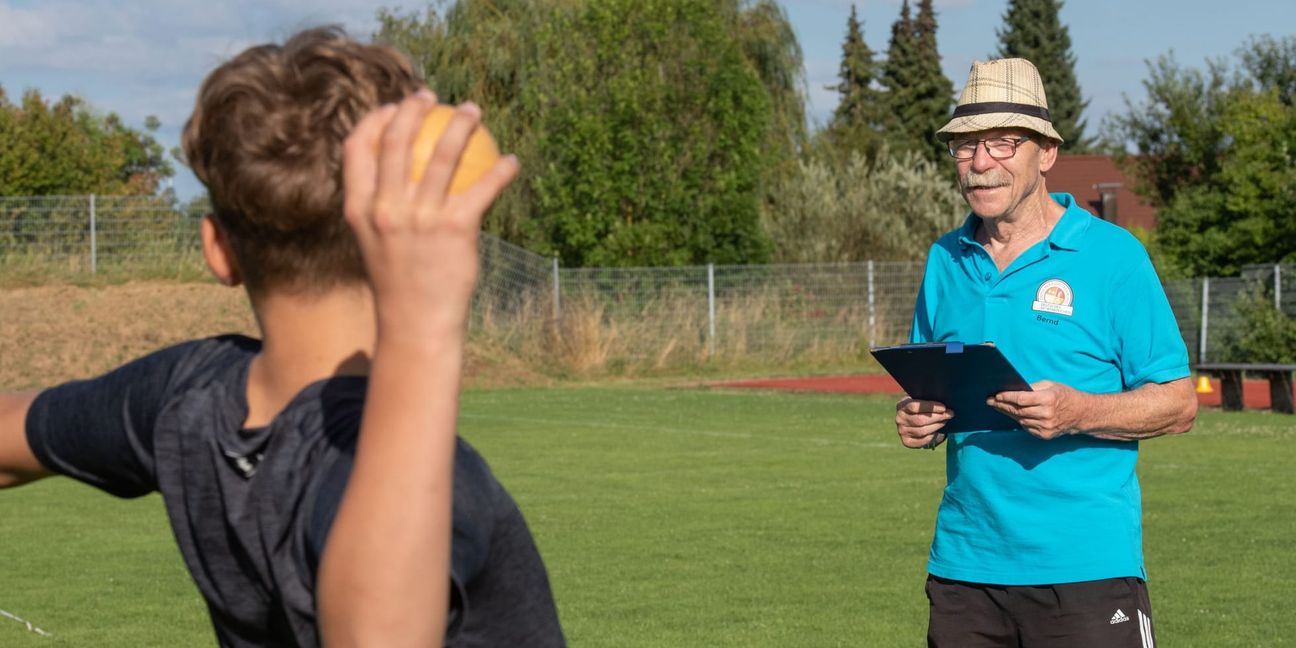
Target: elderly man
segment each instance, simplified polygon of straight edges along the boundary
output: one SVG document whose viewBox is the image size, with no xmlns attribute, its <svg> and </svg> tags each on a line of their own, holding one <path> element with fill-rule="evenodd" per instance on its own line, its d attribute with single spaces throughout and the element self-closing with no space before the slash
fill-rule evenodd
<svg viewBox="0 0 1296 648">
<path fill-rule="evenodd" d="M 1154 638 L 1142 551 L 1140 492 L 1135 470 L 1140 440 L 1189 431 L 1197 413 L 1186 348 L 1149 256 L 1131 234 L 1086 212 L 1069 194 L 1049 194 L 1045 182 L 1063 140 L 1051 125 L 1042 83 L 1035 67 L 1023 58 L 974 63 L 952 120 L 939 131 L 957 165 L 960 187 L 972 211 L 963 225 L 931 246 L 913 320 L 911 342 L 994 342 L 1031 384 L 1031 391 L 997 393 L 987 403 L 1017 422 L 1016 428 L 943 434 L 942 427 L 958 414 L 936 402 L 905 399 L 897 404 L 896 426 L 902 443 L 908 448 L 934 448 L 946 441 L 947 485 L 940 505 L 928 566 L 929 646 L 1151 647 Z"/>
</svg>

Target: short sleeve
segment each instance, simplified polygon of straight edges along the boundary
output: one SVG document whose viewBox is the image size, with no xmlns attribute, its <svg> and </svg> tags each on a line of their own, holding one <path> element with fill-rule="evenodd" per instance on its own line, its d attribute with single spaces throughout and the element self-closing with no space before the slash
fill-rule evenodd
<svg viewBox="0 0 1296 648">
<path fill-rule="evenodd" d="M 98 378 L 67 383 L 41 392 L 30 407 L 26 421 L 27 440 L 39 462 L 53 472 L 74 478 L 119 497 L 139 497 L 156 489 L 156 476 L 153 455 L 153 426 L 167 399 L 167 388 L 176 367 L 192 348 L 187 344 L 159 351 L 132 362 Z"/>
<path fill-rule="evenodd" d="M 1190 373 L 1187 349 L 1165 291 L 1146 253 L 1140 250 L 1140 257 L 1129 274 L 1119 282 L 1112 294 L 1111 312 L 1121 314 L 1113 319 L 1114 337 L 1118 345 L 1116 350 L 1124 388 L 1130 390 L 1148 383 L 1163 383 L 1187 377 Z"/>
<path fill-rule="evenodd" d="M 923 277 L 916 299 L 911 326 L 909 343 L 924 343 L 931 342 L 933 338 L 934 291 L 930 284 L 933 278 L 933 265 L 937 255 L 937 247 L 933 246 L 929 252 Z"/>
</svg>

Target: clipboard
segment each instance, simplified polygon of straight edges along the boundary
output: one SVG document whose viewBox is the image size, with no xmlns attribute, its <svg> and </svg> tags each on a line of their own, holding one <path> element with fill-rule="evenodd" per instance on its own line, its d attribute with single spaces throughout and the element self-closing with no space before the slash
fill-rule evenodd
<svg viewBox="0 0 1296 648">
<path fill-rule="evenodd" d="M 873 348 L 870 353 L 900 385 L 911 398 L 941 402 L 954 411 L 955 415 L 945 426 L 942 432 L 962 432 L 986 430 L 1011 430 L 1019 427 L 1016 421 L 985 404 L 986 398 L 1002 391 L 1031 391 L 1030 386 L 994 344 L 966 344 L 959 342 L 944 342 Z"/>
</svg>

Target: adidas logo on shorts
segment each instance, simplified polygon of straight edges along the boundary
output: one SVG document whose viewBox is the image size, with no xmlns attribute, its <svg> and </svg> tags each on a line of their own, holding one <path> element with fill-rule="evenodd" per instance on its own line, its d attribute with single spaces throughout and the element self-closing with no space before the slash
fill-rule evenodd
<svg viewBox="0 0 1296 648">
<path fill-rule="evenodd" d="M 1113 616 L 1110 621 L 1112 625 L 1124 622 L 1131 620 L 1122 610 L 1118 609 Z"/>
</svg>

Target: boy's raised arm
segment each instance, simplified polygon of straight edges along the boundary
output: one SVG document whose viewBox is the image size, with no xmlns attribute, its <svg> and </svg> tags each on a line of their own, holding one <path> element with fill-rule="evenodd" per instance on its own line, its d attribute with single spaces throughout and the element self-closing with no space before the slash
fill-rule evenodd
<svg viewBox="0 0 1296 648">
<path fill-rule="evenodd" d="M 0 488 L 20 485 L 50 475 L 49 471 L 42 466 L 33 454 L 26 437 L 26 416 L 31 404 L 35 399 L 37 392 L 0 392 Z"/>
<path fill-rule="evenodd" d="M 515 159 L 506 157 L 464 194 L 449 195 L 448 187 L 460 155 L 481 114 L 473 105 L 461 106 L 444 134 L 421 182 L 410 182 L 410 149 L 424 116 L 436 103 L 426 91 L 364 117 L 345 145 L 345 214 L 357 236 L 374 292 L 378 333 L 354 467 L 323 551 L 317 587 L 321 635 L 328 646 L 440 646 L 449 602 L 452 484 L 457 408 L 467 313 L 478 270 L 477 243 L 482 215 L 518 171 Z"/>
</svg>

